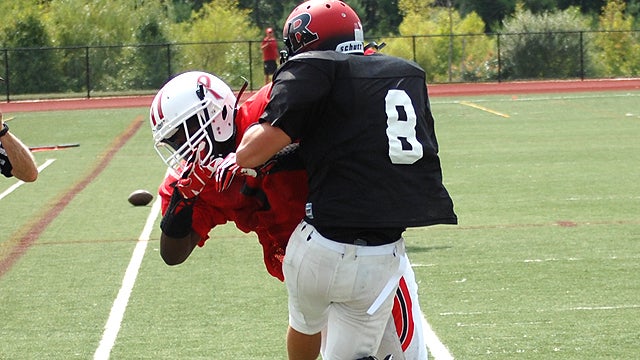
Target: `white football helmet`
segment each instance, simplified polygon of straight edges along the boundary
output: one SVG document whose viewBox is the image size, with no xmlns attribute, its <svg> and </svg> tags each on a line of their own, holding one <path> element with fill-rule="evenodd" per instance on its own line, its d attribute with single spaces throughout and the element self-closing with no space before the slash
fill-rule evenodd
<svg viewBox="0 0 640 360">
<path fill-rule="evenodd" d="M 179 175 L 183 173 L 187 164 L 193 161 L 195 152 L 199 144 L 204 141 L 207 146 L 207 154 L 200 159 L 204 162 L 208 161 L 210 157 L 223 157 L 235 149 L 235 127 L 234 122 L 236 102 L 236 98 L 229 86 L 216 76 L 205 72 L 197 71 L 189 71 L 176 76 L 166 83 L 155 96 L 150 109 L 150 121 L 154 142 L 154 147 L 164 162 Z"/>
</svg>

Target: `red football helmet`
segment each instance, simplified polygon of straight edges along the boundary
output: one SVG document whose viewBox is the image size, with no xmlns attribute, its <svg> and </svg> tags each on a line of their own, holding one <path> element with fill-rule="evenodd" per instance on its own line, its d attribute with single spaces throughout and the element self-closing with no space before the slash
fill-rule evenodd
<svg viewBox="0 0 640 360">
<path fill-rule="evenodd" d="M 364 43 L 364 36 L 361 22 L 357 14 L 345 2 L 338 0 L 311 0 L 298 5 L 291 13 L 284 24 L 283 37 L 289 56 L 312 50 L 332 50 L 345 53 L 363 53 Z"/>
</svg>

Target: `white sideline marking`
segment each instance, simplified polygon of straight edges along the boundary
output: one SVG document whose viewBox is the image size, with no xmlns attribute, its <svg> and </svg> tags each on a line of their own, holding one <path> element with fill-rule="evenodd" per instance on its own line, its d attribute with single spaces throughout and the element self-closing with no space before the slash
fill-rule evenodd
<svg viewBox="0 0 640 360">
<path fill-rule="evenodd" d="M 141 264 L 150 236 L 154 224 L 160 212 L 161 199 L 157 197 L 153 205 L 142 232 L 139 238 L 124 276 L 122 286 L 111 309 L 100 344 L 94 355 L 94 360 L 108 360 L 118 334 L 127 304 Z M 424 313 L 422 313 L 422 320 L 426 345 L 435 360 L 453 360 L 453 357 L 446 347 L 439 339 L 426 320 Z"/>
<path fill-rule="evenodd" d="M 559 312 L 570 311 L 593 311 L 616 310 L 636 309 L 640 308 L 640 304 L 627 304 L 627 305 L 593 306 L 582 306 L 565 308 L 543 309 L 538 309 L 534 312 L 541 313 Z M 438 315 L 445 316 L 466 316 L 483 315 L 501 313 L 498 311 L 478 311 L 474 312 L 443 312 Z"/>
<path fill-rule="evenodd" d="M 0 200 L 2 199 L 19 187 L 24 184 L 24 181 L 20 180 L 11 186 L 6 190 L 0 194 Z M 54 159 L 47 159 L 43 164 L 38 167 L 38 172 L 40 173 L 47 167 L 56 160 Z"/>
<path fill-rule="evenodd" d="M 443 343 L 442 343 L 426 320 L 424 313 L 422 313 L 422 323 L 424 332 L 425 342 L 429 351 L 435 360 L 452 360 L 455 359 Z"/>
<path fill-rule="evenodd" d="M 568 309 L 573 311 L 578 310 L 591 310 L 595 311 L 596 310 L 616 310 L 633 309 L 640 308 L 640 305 L 621 305 L 619 306 L 595 306 L 593 307 L 585 306 L 570 308 Z"/>
<path fill-rule="evenodd" d="M 109 359 L 110 353 L 115 343 L 128 302 L 133 287 L 148 243 L 153 226 L 160 212 L 161 201 L 158 195 L 149 214 L 142 232 L 139 238 L 124 276 L 122 285 L 111 309 L 100 344 L 94 355 L 94 360 L 105 360 Z"/>
</svg>

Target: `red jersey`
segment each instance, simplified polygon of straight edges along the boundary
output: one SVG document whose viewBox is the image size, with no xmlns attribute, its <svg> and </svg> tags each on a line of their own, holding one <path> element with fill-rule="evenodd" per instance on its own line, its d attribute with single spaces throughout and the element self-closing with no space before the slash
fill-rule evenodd
<svg viewBox="0 0 640 360">
<path fill-rule="evenodd" d="M 215 226 L 224 224 L 228 221 L 233 221 L 238 229 L 246 233 L 255 232 L 262 247 L 265 266 L 271 275 L 283 281 L 284 279 L 281 268 L 287 242 L 294 229 L 302 219 L 308 190 L 306 172 L 302 170 L 276 172 L 255 178 L 246 176 L 236 176 L 228 190 L 217 192 L 214 185 L 206 186 L 197 199 L 194 206 L 192 228 L 202 238 L 198 246 L 202 247 L 209 238 L 209 233 Z M 235 120 L 237 131 L 236 139 L 237 145 L 248 127 L 257 122 L 269 99 L 272 84 L 267 84 L 239 107 Z M 170 185 L 176 181 L 175 177 L 168 175 L 160 186 L 159 191 L 162 201 L 162 212 L 164 215 L 174 188 Z"/>
</svg>

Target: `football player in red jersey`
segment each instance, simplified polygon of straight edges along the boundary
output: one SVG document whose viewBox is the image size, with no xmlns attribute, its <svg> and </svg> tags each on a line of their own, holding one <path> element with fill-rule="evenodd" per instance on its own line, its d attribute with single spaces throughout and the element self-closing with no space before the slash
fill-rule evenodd
<svg viewBox="0 0 640 360">
<path fill-rule="evenodd" d="M 203 246 L 209 237 L 210 230 L 229 221 L 233 221 L 238 229 L 246 233 L 255 232 L 263 249 L 265 266 L 270 274 L 282 281 L 281 263 L 287 239 L 301 218 L 307 186 L 305 170 L 275 171 L 269 175 L 237 177 L 237 181 L 229 181 L 230 191 L 218 192 L 215 185 L 214 170 L 224 156 L 234 149 L 245 129 L 259 117 L 266 103 L 269 86 L 264 87 L 236 109 L 236 98 L 232 91 L 222 80 L 208 73 L 193 71 L 174 76 L 157 94 L 150 109 L 150 118 L 156 151 L 172 170 L 161 185 L 159 191 L 162 201 L 163 218 L 161 224 L 160 252 L 163 259 L 169 265 L 179 264 L 186 260 L 196 246 Z"/>
<path fill-rule="evenodd" d="M 283 263 L 283 271 L 289 296 L 289 324 L 287 343 L 289 358 L 299 360 L 316 359 L 324 342 L 323 357 L 333 359 L 369 359 L 378 353 L 399 280 L 407 265 L 402 235 L 407 228 L 457 223 L 452 200 L 443 184 L 433 117 L 431 113 L 424 70 L 413 62 L 395 57 L 380 55 L 363 56 L 363 31 L 358 15 L 345 3 L 337 0 L 310 0 L 299 5 L 290 13 L 282 33 L 290 56 L 274 75 L 271 97 L 258 124 L 246 130 L 235 156 L 237 167 L 246 168 L 258 167 L 291 142 L 299 143 L 299 152 L 308 174 L 309 192 L 305 207 L 305 218 L 289 238 Z"/>
<path fill-rule="evenodd" d="M 187 72 L 172 79 L 157 93 L 150 110 L 150 119 L 156 151 L 172 170 L 158 189 L 162 200 L 162 213 L 160 251 L 163 261 L 172 266 L 186 260 L 196 246 L 202 247 L 209 238 L 209 232 L 218 225 L 231 221 L 243 232 L 255 232 L 263 248 L 264 262 L 269 273 L 283 282 L 282 262 L 288 238 L 304 216 L 304 207 L 308 190 L 306 172 L 299 166 L 295 152 L 282 152 L 272 164 L 246 176 L 228 177 L 230 173 L 220 159 L 235 148 L 245 130 L 257 121 L 269 100 L 271 85 L 266 85 L 236 109 L 236 100 L 228 86 L 215 76 L 204 72 Z M 427 359 L 427 354 L 422 331 L 422 315 L 418 301 L 417 286 L 412 269 L 408 266 L 399 282 L 392 313 L 388 321 L 379 354 L 381 358 L 387 354 L 394 354 L 394 359 Z M 227 186 L 227 190 L 220 192 L 220 188 Z"/>
</svg>

